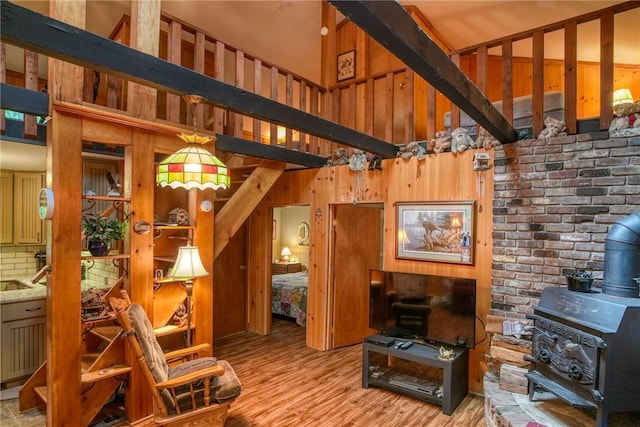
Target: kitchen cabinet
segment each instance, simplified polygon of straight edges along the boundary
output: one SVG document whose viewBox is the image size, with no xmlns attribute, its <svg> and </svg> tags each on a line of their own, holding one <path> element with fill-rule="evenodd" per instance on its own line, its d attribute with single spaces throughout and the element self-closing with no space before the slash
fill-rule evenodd
<svg viewBox="0 0 640 427">
<path fill-rule="evenodd" d="M 43 230 L 43 222 L 40 217 L 38 211 L 38 203 L 40 191 L 42 189 L 45 177 L 43 173 L 25 172 L 15 172 L 13 178 L 14 197 L 13 204 L 13 244 L 40 244 L 44 243 Z"/>
<path fill-rule="evenodd" d="M 13 242 L 13 173 L 9 172 L 0 172 L 0 198 L 1 202 L 0 211 L 0 244 L 7 244 Z"/>
<path fill-rule="evenodd" d="M 0 243 L 9 244 L 43 244 L 45 239 L 43 233 L 43 222 L 38 213 L 38 202 L 40 191 L 44 183 L 44 173 L 36 172 L 17 172 L 3 171 L 0 175 L 0 197 L 2 201 L 0 220 Z"/>
<path fill-rule="evenodd" d="M 0 306 L 2 322 L 1 326 L 2 332 L 1 350 L 2 356 L 0 382 L 5 382 L 30 375 L 42 364 L 46 357 L 46 299 L 42 299 L 5 303 Z"/>
</svg>

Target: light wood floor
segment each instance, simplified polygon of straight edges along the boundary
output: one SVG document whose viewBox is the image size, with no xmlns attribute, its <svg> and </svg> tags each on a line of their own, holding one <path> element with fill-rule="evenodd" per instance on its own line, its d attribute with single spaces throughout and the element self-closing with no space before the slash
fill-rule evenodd
<svg viewBox="0 0 640 427">
<path fill-rule="evenodd" d="M 253 334 L 243 334 L 222 339 L 215 343 L 215 354 L 218 358 L 228 360 L 234 368 L 243 385 L 242 395 L 232 404 L 226 427 L 267 426 L 407 426 L 484 426 L 484 398 L 468 394 L 452 416 L 443 415 L 440 407 L 380 389 L 373 388 L 365 389 L 361 388 L 361 344 L 323 353 L 305 347 L 304 329 L 291 322 L 275 319 L 272 336 L 257 336 Z"/>
<path fill-rule="evenodd" d="M 274 319 L 272 335 L 267 336 L 245 333 L 221 339 L 215 342 L 215 355 L 231 363 L 242 383 L 243 389 L 241 395 L 232 405 L 225 427 L 283 426 L 310 427 L 340 426 L 393 427 L 430 426 L 436 427 L 453 426 L 484 426 L 484 399 L 478 396 L 468 395 L 458 407 L 452 416 L 443 415 L 440 407 L 381 389 L 361 387 L 361 344 L 327 352 L 313 350 L 306 347 L 304 329 L 287 320 Z M 9 427 L 45 426 L 45 417 L 36 411 L 17 415 L 17 400 L 2 402 L 1 425 Z"/>
</svg>

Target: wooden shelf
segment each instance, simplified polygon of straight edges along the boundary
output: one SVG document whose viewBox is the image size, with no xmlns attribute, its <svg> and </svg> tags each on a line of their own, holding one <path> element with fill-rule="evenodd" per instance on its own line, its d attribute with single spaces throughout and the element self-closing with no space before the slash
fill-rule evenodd
<svg viewBox="0 0 640 427">
<path fill-rule="evenodd" d="M 170 262 L 174 262 L 175 264 L 176 258 L 177 255 L 172 257 L 168 256 L 154 256 L 154 261 Z"/>
<path fill-rule="evenodd" d="M 88 333 L 92 334 L 99 337 L 104 340 L 111 341 L 119 335 L 122 330 L 121 326 L 102 326 L 100 327 L 95 327 L 88 330 Z"/>
<path fill-rule="evenodd" d="M 114 255 L 97 256 L 85 255 L 81 255 L 81 259 L 84 260 L 99 260 L 120 259 L 127 259 L 131 256 L 127 254 L 116 254 Z"/>
<path fill-rule="evenodd" d="M 130 202 L 130 198 L 126 197 L 116 196 L 88 196 L 82 195 L 82 199 L 86 200 L 105 201 L 115 201 Z"/>
<path fill-rule="evenodd" d="M 131 367 L 124 365 L 115 365 L 108 368 L 90 372 L 83 373 L 81 376 L 81 380 L 83 384 L 88 384 L 92 383 L 108 378 L 127 373 L 131 371 Z"/>
<path fill-rule="evenodd" d="M 34 390 L 36 394 L 40 397 L 45 404 L 47 403 L 47 386 L 37 386 L 39 387 L 34 387 Z"/>
<path fill-rule="evenodd" d="M 171 225 L 154 225 L 155 230 L 156 229 L 165 230 L 193 230 L 194 226 Z"/>
</svg>

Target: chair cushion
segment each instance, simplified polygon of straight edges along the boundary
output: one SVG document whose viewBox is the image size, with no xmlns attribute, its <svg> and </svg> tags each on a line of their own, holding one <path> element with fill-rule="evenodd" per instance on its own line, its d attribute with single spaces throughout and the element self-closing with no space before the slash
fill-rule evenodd
<svg viewBox="0 0 640 427">
<path fill-rule="evenodd" d="M 139 304 L 133 303 L 127 309 L 127 314 L 133 327 L 148 366 L 156 382 L 161 382 L 168 379 L 168 375 L 169 367 L 163 352 L 156 339 L 154 330 L 144 310 Z"/>
<path fill-rule="evenodd" d="M 222 403 L 236 398 L 241 393 L 241 385 L 231 365 L 226 360 L 218 360 L 214 357 L 201 357 L 169 368 L 168 379 L 173 379 L 198 370 L 217 365 L 224 367 L 225 373 L 221 376 L 212 376 L 210 384 L 210 395 L 211 403 Z M 183 386 L 176 389 L 177 402 L 180 407 L 181 411 L 189 411 L 192 407 L 189 386 Z M 204 402 L 204 397 L 203 380 L 193 383 L 196 402 L 199 408 Z M 171 411 L 175 411 L 174 401 L 170 400 L 166 402 L 167 406 Z M 161 393 L 166 400 L 167 394 Z"/>
</svg>

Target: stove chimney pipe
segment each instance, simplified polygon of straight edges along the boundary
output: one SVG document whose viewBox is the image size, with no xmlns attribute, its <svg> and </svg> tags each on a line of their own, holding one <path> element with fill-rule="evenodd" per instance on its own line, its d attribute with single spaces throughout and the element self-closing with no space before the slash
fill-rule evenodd
<svg viewBox="0 0 640 427">
<path fill-rule="evenodd" d="M 605 239 L 604 266 L 602 292 L 606 294 L 623 297 L 640 298 L 640 213 L 634 213 L 613 224 Z"/>
</svg>

